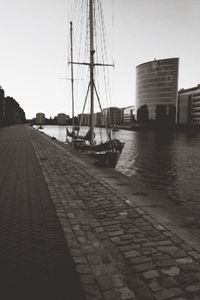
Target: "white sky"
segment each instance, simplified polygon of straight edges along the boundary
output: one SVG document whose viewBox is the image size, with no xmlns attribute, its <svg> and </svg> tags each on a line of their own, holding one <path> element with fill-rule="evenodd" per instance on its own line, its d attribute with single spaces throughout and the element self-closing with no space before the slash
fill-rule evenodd
<svg viewBox="0 0 200 300">
<path fill-rule="evenodd" d="M 0 0 L 0 85 L 4 88 L 6 95 L 14 97 L 25 111 L 27 118 L 33 118 L 37 112 L 44 112 L 47 117 L 54 116 L 61 111 L 71 115 L 71 103 L 69 98 L 70 83 L 59 78 L 66 77 L 66 73 L 68 57 L 69 7 L 69 0 Z M 194 86 L 200 83 L 200 61 L 199 57 L 200 49 L 200 0 L 103 0 L 105 22 L 108 28 L 108 38 L 114 46 L 113 56 L 115 64 L 115 98 L 113 104 L 122 107 L 135 104 L 135 68 L 138 64 L 155 59 L 161 59 L 173 57 L 180 57 L 179 78 L 179 88 L 186 88 Z M 109 30 L 112 18 L 112 7 L 114 7 L 113 13 L 114 19 L 114 30 Z M 81 113 L 82 103 L 76 103 L 76 113 Z"/>
</svg>

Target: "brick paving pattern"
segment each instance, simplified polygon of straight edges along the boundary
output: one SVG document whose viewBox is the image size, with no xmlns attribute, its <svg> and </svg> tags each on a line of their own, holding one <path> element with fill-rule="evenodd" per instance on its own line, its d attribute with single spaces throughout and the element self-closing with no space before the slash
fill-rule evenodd
<svg viewBox="0 0 200 300">
<path fill-rule="evenodd" d="M 20 126 L 0 129 L 0 234 L 0 299 L 53 299 L 83 299 L 79 285 L 79 277 L 86 300 L 107 300 L 152 299 L 195 300 L 200 299 L 200 253 L 195 250 L 187 243 L 178 237 L 140 208 L 132 203 L 131 199 L 122 195 L 99 176 L 94 176 L 95 172 L 92 166 L 85 169 L 85 164 L 74 154 L 72 150 L 57 142 L 53 141 L 32 128 Z"/>
<path fill-rule="evenodd" d="M 83 299 L 79 285 L 78 277 L 72 260 L 67 247 L 63 232 L 57 217 L 55 208 L 50 197 L 48 189 L 44 179 L 27 130 L 24 126 L 17 126 L 8 128 L 0 128 L 0 299 L 5 300 L 20 300 L 24 299 L 28 300 L 33 299 L 37 300 L 56 299 Z"/>
<path fill-rule="evenodd" d="M 65 236 L 70 252 L 76 265 L 76 269 L 80 276 L 83 289 L 88 300 L 99 299 L 109 300 L 113 299 L 120 300 L 138 299 L 143 300 L 156 300 L 173 299 L 179 300 L 190 299 L 195 300 L 200 299 L 200 254 L 184 241 L 168 230 L 140 208 L 132 204 L 131 200 L 117 192 L 102 179 L 93 175 L 92 169 L 86 169 L 75 156 L 71 150 L 64 149 L 60 144 L 52 141 L 35 130 L 31 129 L 32 133 L 32 141 L 46 182 Z"/>
</svg>

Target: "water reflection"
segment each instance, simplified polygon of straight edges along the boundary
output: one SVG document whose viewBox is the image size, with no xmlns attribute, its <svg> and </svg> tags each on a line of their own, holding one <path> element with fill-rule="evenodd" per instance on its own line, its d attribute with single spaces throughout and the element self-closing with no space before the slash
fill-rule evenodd
<svg viewBox="0 0 200 300">
<path fill-rule="evenodd" d="M 200 193 L 199 174 L 200 170 L 200 135 L 197 133 L 184 133 L 160 134 L 153 132 L 137 132 L 121 130 L 115 133 L 117 138 L 126 143 L 118 163 L 116 169 L 128 176 L 137 178 L 151 188 L 164 191 L 168 196 L 178 202 L 187 202 L 187 205 L 193 208 L 198 206 L 200 211 L 200 200 L 198 200 L 198 196 Z M 45 126 L 44 131 L 52 136 L 52 135 L 65 142 L 66 132 L 65 128 L 60 128 L 56 126 Z M 96 135 L 100 140 L 100 136 L 105 135 L 105 131 L 104 129 L 100 131 L 97 128 Z M 86 132 L 87 128 L 82 130 Z"/>
</svg>

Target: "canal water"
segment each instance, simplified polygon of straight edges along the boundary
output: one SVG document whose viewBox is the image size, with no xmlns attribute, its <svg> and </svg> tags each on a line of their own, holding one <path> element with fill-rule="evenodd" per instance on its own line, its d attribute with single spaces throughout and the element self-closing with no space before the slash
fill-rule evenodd
<svg viewBox="0 0 200 300">
<path fill-rule="evenodd" d="M 119 161 L 116 167 L 116 170 L 123 173 L 128 176 L 139 180 L 151 189 L 158 190 L 165 192 L 168 197 L 178 203 L 190 203 L 191 208 L 200 210 L 200 134 L 191 134 L 179 132 L 173 133 L 170 135 L 164 133 L 160 134 L 153 132 L 144 132 L 121 130 L 115 133 L 115 137 L 126 143 Z M 62 141 L 66 141 L 66 128 L 57 126 L 44 126 L 43 131 L 51 136 L 53 136 Z M 100 129 L 96 128 L 96 136 L 98 140 L 105 136 L 105 129 Z M 87 132 L 87 128 L 85 127 L 80 134 L 83 134 Z"/>
</svg>

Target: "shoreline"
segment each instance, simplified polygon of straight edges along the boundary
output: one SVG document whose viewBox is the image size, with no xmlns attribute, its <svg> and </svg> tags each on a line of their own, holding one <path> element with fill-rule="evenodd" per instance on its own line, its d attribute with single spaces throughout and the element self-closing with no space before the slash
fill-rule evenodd
<svg viewBox="0 0 200 300">
<path fill-rule="evenodd" d="M 76 157 L 76 160 L 86 168 L 90 167 L 94 175 L 108 183 L 117 193 L 122 195 L 131 199 L 129 205 L 136 205 L 146 212 L 151 214 L 155 220 L 162 223 L 162 225 L 167 225 L 173 233 L 177 234 L 181 238 L 187 241 L 190 237 L 190 243 L 196 250 L 200 251 L 200 238 L 197 237 L 200 236 L 200 223 L 199 214 L 193 212 L 183 205 L 179 204 L 172 200 L 163 192 L 154 190 L 146 185 L 137 178 L 128 176 L 114 169 L 104 168 L 98 168 L 95 164 L 95 160 L 85 154 L 72 149 L 70 145 L 57 140 L 52 139 L 52 137 L 45 133 L 38 131 L 53 143 L 59 146 L 59 148 L 66 150 Z"/>
</svg>

